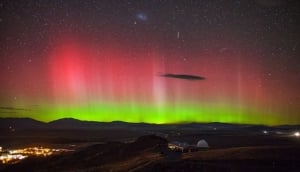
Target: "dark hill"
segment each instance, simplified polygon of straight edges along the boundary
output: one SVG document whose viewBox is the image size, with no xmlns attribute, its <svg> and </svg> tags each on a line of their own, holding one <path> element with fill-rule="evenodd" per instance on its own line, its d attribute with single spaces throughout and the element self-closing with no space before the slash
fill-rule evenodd
<svg viewBox="0 0 300 172">
<path fill-rule="evenodd" d="M 300 146 L 283 146 L 243 147 L 207 150 L 182 154 L 181 158 L 176 160 L 166 160 L 164 156 L 159 151 L 166 149 L 167 143 L 165 139 L 152 135 L 139 137 L 136 141 L 131 143 L 111 142 L 104 144 L 98 144 L 87 147 L 72 153 L 44 158 L 34 158 L 25 160 L 20 163 L 8 166 L 2 169 L 3 172 L 22 171 L 30 171 L 34 172 L 41 171 L 75 171 L 79 172 L 88 171 L 110 171 L 123 172 L 127 171 L 138 172 L 150 172 L 155 171 L 160 172 L 205 171 L 209 172 L 216 171 L 241 171 L 245 172 L 256 171 L 298 171 L 300 162 L 299 155 Z"/>
<path fill-rule="evenodd" d="M 119 121 L 106 122 L 90 121 L 82 121 L 77 119 L 71 118 L 65 118 L 56 120 L 46 123 L 42 122 L 29 118 L 0 118 L 0 129 L 7 129 L 12 128 L 20 130 L 23 129 L 78 129 L 82 130 L 99 129 L 126 129 L 154 131 L 170 130 L 180 130 L 178 131 L 187 130 L 210 131 L 218 130 L 219 131 L 230 132 L 234 131 L 239 132 L 246 132 L 251 131 L 262 132 L 263 130 L 274 131 L 274 132 L 278 130 L 285 131 L 293 131 L 299 128 L 299 125 L 291 125 L 275 126 L 271 127 L 262 125 L 240 124 L 218 123 L 219 122 L 211 123 L 193 123 L 171 124 L 158 124 L 136 123 L 130 123 Z"/>
<path fill-rule="evenodd" d="M 161 157 L 160 153 L 162 149 L 167 149 L 167 140 L 154 135 L 149 135 L 147 136 L 143 136 L 139 138 L 134 142 L 130 143 L 113 142 L 109 142 L 105 144 L 98 144 L 90 146 L 81 150 L 63 155 L 55 156 L 44 158 L 34 158 L 25 160 L 17 164 L 11 165 L 6 167 L 3 171 L 69 171 L 80 170 L 84 171 L 88 169 L 92 169 L 94 168 L 101 169 L 105 171 L 108 169 L 107 164 L 113 164 L 128 160 L 135 159 L 138 157 L 141 157 L 141 161 L 146 161 L 150 160 L 146 157 Z"/>
<path fill-rule="evenodd" d="M 55 120 L 48 123 L 47 122 L 47 126 L 48 128 L 57 129 L 90 129 L 99 127 L 100 122 L 88 121 L 83 121 L 72 118 L 63 118 L 61 119 Z"/>
<path fill-rule="evenodd" d="M 31 129 L 35 128 L 37 129 L 46 128 L 45 123 L 29 118 L 0 118 L 0 129 L 25 129 L 29 128 Z"/>
</svg>

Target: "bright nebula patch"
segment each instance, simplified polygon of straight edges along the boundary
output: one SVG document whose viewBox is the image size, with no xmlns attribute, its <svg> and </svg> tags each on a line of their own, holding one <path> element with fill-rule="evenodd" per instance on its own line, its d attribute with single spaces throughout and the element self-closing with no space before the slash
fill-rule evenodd
<svg viewBox="0 0 300 172">
<path fill-rule="evenodd" d="M 142 21 L 147 21 L 148 20 L 148 16 L 144 13 L 139 13 L 136 15 L 137 19 L 138 19 Z"/>
</svg>

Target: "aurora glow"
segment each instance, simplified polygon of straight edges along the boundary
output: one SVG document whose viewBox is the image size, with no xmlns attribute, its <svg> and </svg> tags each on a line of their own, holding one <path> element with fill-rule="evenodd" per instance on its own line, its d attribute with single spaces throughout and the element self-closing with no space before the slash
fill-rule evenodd
<svg viewBox="0 0 300 172">
<path fill-rule="evenodd" d="M 27 27 L 33 25 L 37 26 L 21 32 L 29 37 L 22 37 L 15 31 L 11 31 L 19 25 L 5 19 L 1 22 L 7 27 L 0 31 L 13 36 L 13 40 L 22 39 L 16 42 L 1 38 L 1 46 L 7 48 L 1 51 L 0 117 L 29 117 L 44 121 L 48 121 L 66 117 L 70 117 L 83 120 L 106 121 L 115 121 L 159 123 L 198 122 L 219 122 L 265 124 L 271 125 L 282 124 L 300 124 L 299 108 L 300 104 L 299 77 L 299 38 L 294 38 L 293 43 L 289 42 L 288 34 L 280 32 L 274 41 L 283 41 L 275 45 L 269 45 L 269 40 L 255 41 L 260 38 L 254 30 L 262 26 L 253 24 L 254 29 L 228 24 L 223 19 L 224 29 L 218 29 L 217 25 L 197 25 L 190 19 L 194 14 L 187 13 L 185 23 L 189 28 L 177 23 L 180 19 L 174 21 L 175 30 L 167 25 L 163 25 L 166 19 L 154 15 L 154 7 L 149 7 L 145 23 L 137 23 L 134 18 L 138 14 L 132 14 L 130 18 L 120 14 L 111 14 L 104 10 L 102 15 L 96 13 L 92 3 L 88 2 L 90 6 L 81 9 L 68 4 L 53 15 L 40 14 L 42 18 L 55 21 L 53 18 L 63 17 L 63 23 L 56 22 L 47 27 L 15 8 L 8 8 L 11 3 L 7 1 L 1 8 L 5 8 L 4 13 L 7 18 L 11 17 L 9 13 L 12 9 L 24 18 L 29 18 L 25 23 Z M 159 77 L 165 73 L 174 73 L 204 76 L 207 80 L 191 81 L 171 78 Z M 107 1 L 106 5 L 111 6 L 125 14 L 127 8 L 121 7 Z M 242 20 L 237 14 L 233 13 L 226 21 Z M 273 10 L 295 10 L 289 6 L 285 8 L 269 7 Z M 86 18 L 81 18 L 73 10 L 80 10 Z M 168 15 L 170 11 L 163 9 L 158 9 L 164 15 Z M 59 14 L 68 11 L 72 18 Z M 31 37 L 37 32 L 42 32 L 43 36 Z M 272 54 L 279 47 L 283 49 L 280 53 Z M 250 18 L 260 16 L 245 12 Z M 271 32 L 262 32 L 267 37 L 272 36 Z M 113 21 L 107 23 L 107 15 L 111 17 Z M 245 21 L 244 25 L 251 25 L 252 21 Z M 250 35 L 244 35 L 244 30 L 249 31 Z M 212 8 L 209 17 L 214 16 Z M 192 8 L 192 4 L 188 3 L 187 8 Z M 281 21 L 282 28 L 287 24 Z M 56 3 L 52 2 L 51 6 L 56 7 Z M 261 21 L 268 23 L 267 18 Z M 203 28 L 202 32 L 194 31 Z M 292 17 L 285 13 L 286 18 Z M 260 4 L 251 4 L 255 7 Z M 37 13 L 33 10 L 29 13 Z M 225 12 L 227 7 L 222 8 Z M 180 29 L 180 39 L 178 35 Z M 13 107 L 8 109 L 3 107 Z M 18 110 L 13 108 L 23 108 Z"/>
</svg>

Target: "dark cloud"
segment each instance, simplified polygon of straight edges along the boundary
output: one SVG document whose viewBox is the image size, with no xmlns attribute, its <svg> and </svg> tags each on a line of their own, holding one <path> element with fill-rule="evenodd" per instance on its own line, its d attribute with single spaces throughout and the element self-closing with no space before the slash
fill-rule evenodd
<svg viewBox="0 0 300 172">
<path fill-rule="evenodd" d="M 0 107 L 1 110 L 14 111 L 30 111 L 30 109 L 21 108 L 9 107 Z"/>
<path fill-rule="evenodd" d="M 180 79 L 191 80 L 204 80 L 207 78 L 200 76 L 195 75 L 179 74 L 175 74 L 167 73 L 166 74 L 162 74 L 159 76 L 163 77 L 174 78 Z"/>
</svg>

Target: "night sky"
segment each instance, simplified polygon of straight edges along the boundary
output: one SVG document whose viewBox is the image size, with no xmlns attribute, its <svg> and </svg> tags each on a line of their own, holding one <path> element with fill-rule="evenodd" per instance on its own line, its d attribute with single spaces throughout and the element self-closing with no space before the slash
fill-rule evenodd
<svg viewBox="0 0 300 172">
<path fill-rule="evenodd" d="M 276 125 L 281 124 L 300 124 L 300 13 L 300 4 L 298 0 L 199 0 L 195 1 L 181 0 L 175 1 L 163 0 L 157 1 L 147 0 L 141 1 L 81 0 L 0 0 L 0 117 L 30 117 L 38 120 L 47 121 L 68 117 L 84 120 L 162 123 L 197 122 L 222 122 Z"/>
</svg>

